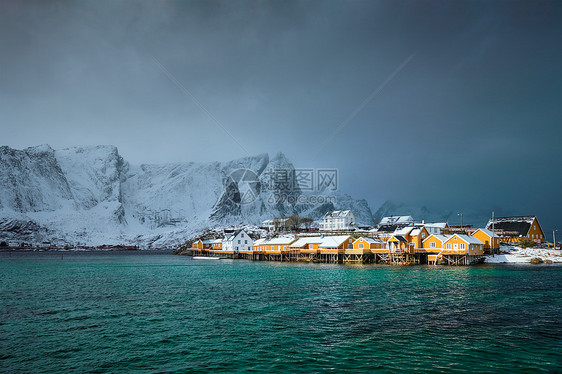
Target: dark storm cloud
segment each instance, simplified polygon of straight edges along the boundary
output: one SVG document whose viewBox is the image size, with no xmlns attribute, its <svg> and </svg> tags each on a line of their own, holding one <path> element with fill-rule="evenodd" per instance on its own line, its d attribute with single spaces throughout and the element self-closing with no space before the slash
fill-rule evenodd
<svg viewBox="0 0 562 374">
<path fill-rule="evenodd" d="M 551 227 L 560 223 L 562 170 L 559 157 L 562 134 L 561 5 L 556 1 L 524 2 L 435 1 L 269 2 L 252 1 L 150 2 L 35 2 L 5 1 L 0 4 L 0 131 L 2 143 L 18 148 L 46 142 L 57 148 L 80 144 L 114 143 L 131 162 L 153 162 L 228 159 L 244 155 L 243 150 L 165 76 L 151 58 L 158 60 L 252 153 L 284 151 L 298 166 L 324 166 L 340 168 L 342 189 L 369 199 L 374 208 L 388 198 L 417 204 L 461 210 L 473 208 L 543 216 Z M 318 152 L 319 145 L 413 53 L 415 57 Z"/>
</svg>

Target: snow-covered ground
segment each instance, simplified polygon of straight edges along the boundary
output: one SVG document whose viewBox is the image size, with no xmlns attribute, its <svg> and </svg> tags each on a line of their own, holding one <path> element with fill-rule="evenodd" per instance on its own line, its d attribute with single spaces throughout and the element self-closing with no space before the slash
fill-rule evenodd
<svg viewBox="0 0 562 374">
<path fill-rule="evenodd" d="M 543 262 L 548 263 L 551 261 L 553 263 L 562 263 L 562 250 L 555 250 L 551 248 L 524 248 L 512 246 L 506 247 L 502 246 L 500 250 L 501 254 L 486 257 L 485 263 L 530 263 L 531 259 L 536 258 L 540 258 Z"/>
</svg>

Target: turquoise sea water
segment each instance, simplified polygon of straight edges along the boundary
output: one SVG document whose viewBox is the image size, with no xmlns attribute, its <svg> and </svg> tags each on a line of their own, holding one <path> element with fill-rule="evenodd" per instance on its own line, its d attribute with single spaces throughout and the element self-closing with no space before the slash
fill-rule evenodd
<svg viewBox="0 0 562 374">
<path fill-rule="evenodd" d="M 199 261 L 181 256 L 138 252 L 96 253 L 0 253 L 0 372 L 240 372 L 361 372 L 432 371 L 439 372 L 562 371 L 562 266 L 518 266 L 438 267 L 345 266 L 341 265 L 250 262 L 241 260 Z"/>
</svg>

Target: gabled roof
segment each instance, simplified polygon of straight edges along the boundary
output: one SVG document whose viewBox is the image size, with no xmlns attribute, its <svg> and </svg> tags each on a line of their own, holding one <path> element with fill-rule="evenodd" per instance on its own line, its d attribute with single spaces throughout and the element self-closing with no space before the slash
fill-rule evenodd
<svg viewBox="0 0 562 374">
<path fill-rule="evenodd" d="M 205 239 L 207 240 L 203 240 L 202 243 L 205 244 L 211 244 L 215 241 L 212 239 Z"/>
<path fill-rule="evenodd" d="M 424 242 L 428 240 L 433 237 L 434 238 L 435 238 L 441 242 L 443 243 L 448 240 L 451 236 L 451 235 L 433 234 L 429 236 L 422 242 Z"/>
<path fill-rule="evenodd" d="M 411 234 L 409 233 L 415 228 L 412 226 L 408 226 L 406 227 L 400 228 L 395 230 L 393 234 L 393 235 L 397 235 L 404 236 Z"/>
<path fill-rule="evenodd" d="M 492 227 L 492 223 L 494 223 L 494 229 L 513 232 L 517 233 L 516 235 L 522 236 L 526 236 L 533 222 L 537 218 L 534 216 L 519 216 L 515 217 L 496 217 L 492 222 L 491 218 L 486 226 L 487 230 Z"/>
<path fill-rule="evenodd" d="M 473 235 L 478 231 L 480 231 L 484 233 L 485 234 L 490 237 L 494 236 L 497 237 L 498 235 L 493 234 L 493 232 L 492 231 L 485 228 L 479 228 L 471 235 Z"/>
<path fill-rule="evenodd" d="M 451 235 L 446 241 L 449 241 L 455 237 L 455 236 L 464 241 L 470 244 L 478 244 L 482 245 L 485 244 L 473 236 L 469 236 L 464 234 L 453 234 L 455 235 Z"/>
<path fill-rule="evenodd" d="M 407 224 L 415 222 L 411 216 L 390 216 L 388 217 L 383 217 L 380 222 L 379 225 L 400 224 Z"/>
<path fill-rule="evenodd" d="M 418 228 L 417 228 L 413 230 L 408 234 L 411 236 L 417 236 L 421 233 L 422 229 Z"/>
<path fill-rule="evenodd" d="M 295 240 L 295 238 L 291 236 L 291 237 L 284 236 L 282 237 L 278 237 L 270 239 L 267 243 L 269 245 L 287 245 L 293 243 Z"/>
<path fill-rule="evenodd" d="M 354 243 L 358 241 L 363 241 L 367 242 L 371 244 L 377 244 L 384 243 L 380 240 L 374 239 L 375 238 L 365 237 L 361 237 L 357 239 L 352 243 Z"/>
<path fill-rule="evenodd" d="M 346 235 L 340 235 L 336 236 L 328 236 L 324 237 L 322 241 L 319 246 L 319 247 L 326 248 L 330 248 L 337 247 L 344 243 L 345 241 L 349 240 L 350 236 Z"/>
<path fill-rule="evenodd" d="M 221 243 L 225 240 L 223 239 L 220 238 L 213 240 L 212 243 Z"/>
<path fill-rule="evenodd" d="M 318 236 L 312 236 L 308 237 L 302 237 L 290 245 L 292 247 L 297 248 L 301 248 L 310 244 L 318 244 L 322 243 L 323 239 L 322 237 Z"/>
<path fill-rule="evenodd" d="M 405 238 L 401 235 L 394 235 L 393 237 L 400 241 L 401 242 L 407 242 L 406 238 Z"/>
<path fill-rule="evenodd" d="M 268 240 L 265 238 L 262 238 L 255 240 L 253 243 L 254 246 L 262 245 L 267 243 Z"/>
</svg>

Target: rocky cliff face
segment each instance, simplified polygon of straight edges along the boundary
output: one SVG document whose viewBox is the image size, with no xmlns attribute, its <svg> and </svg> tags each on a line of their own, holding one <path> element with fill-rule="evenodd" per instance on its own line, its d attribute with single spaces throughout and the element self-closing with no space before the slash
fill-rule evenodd
<svg viewBox="0 0 562 374">
<path fill-rule="evenodd" d="M 296 188 L 291 191 L 292 199 L 279 201 L 273 198 L 282 191 L 268 180 L 270 173 L 277 169 L 293 169 L 292 163 L 281 153 L 271 159 L 266 154 L 225 162 L 167 164 L 163 165 L 129 165 L 113 146 L 77 147 L 56 151 L 47 146 L 39 146 L 22 150 L 0 147 L 0 240 L 33 242 L 48 241 L 68 245 L 132 244 L 148 247 L 159 247 L 178 243 L 194 233 L 210 226 L 228 224 L 258 224 L 263 220 L 296 213 L 316 219 L 331 209 L 353 209 L 359 223 L 371 224 L 373 216 L 365 200 L 355 200 L 346 194 L 336 193 L 337 201 L 315 204 L 298 202 L 298 196 L 307 196 Z"/>
</svg>

